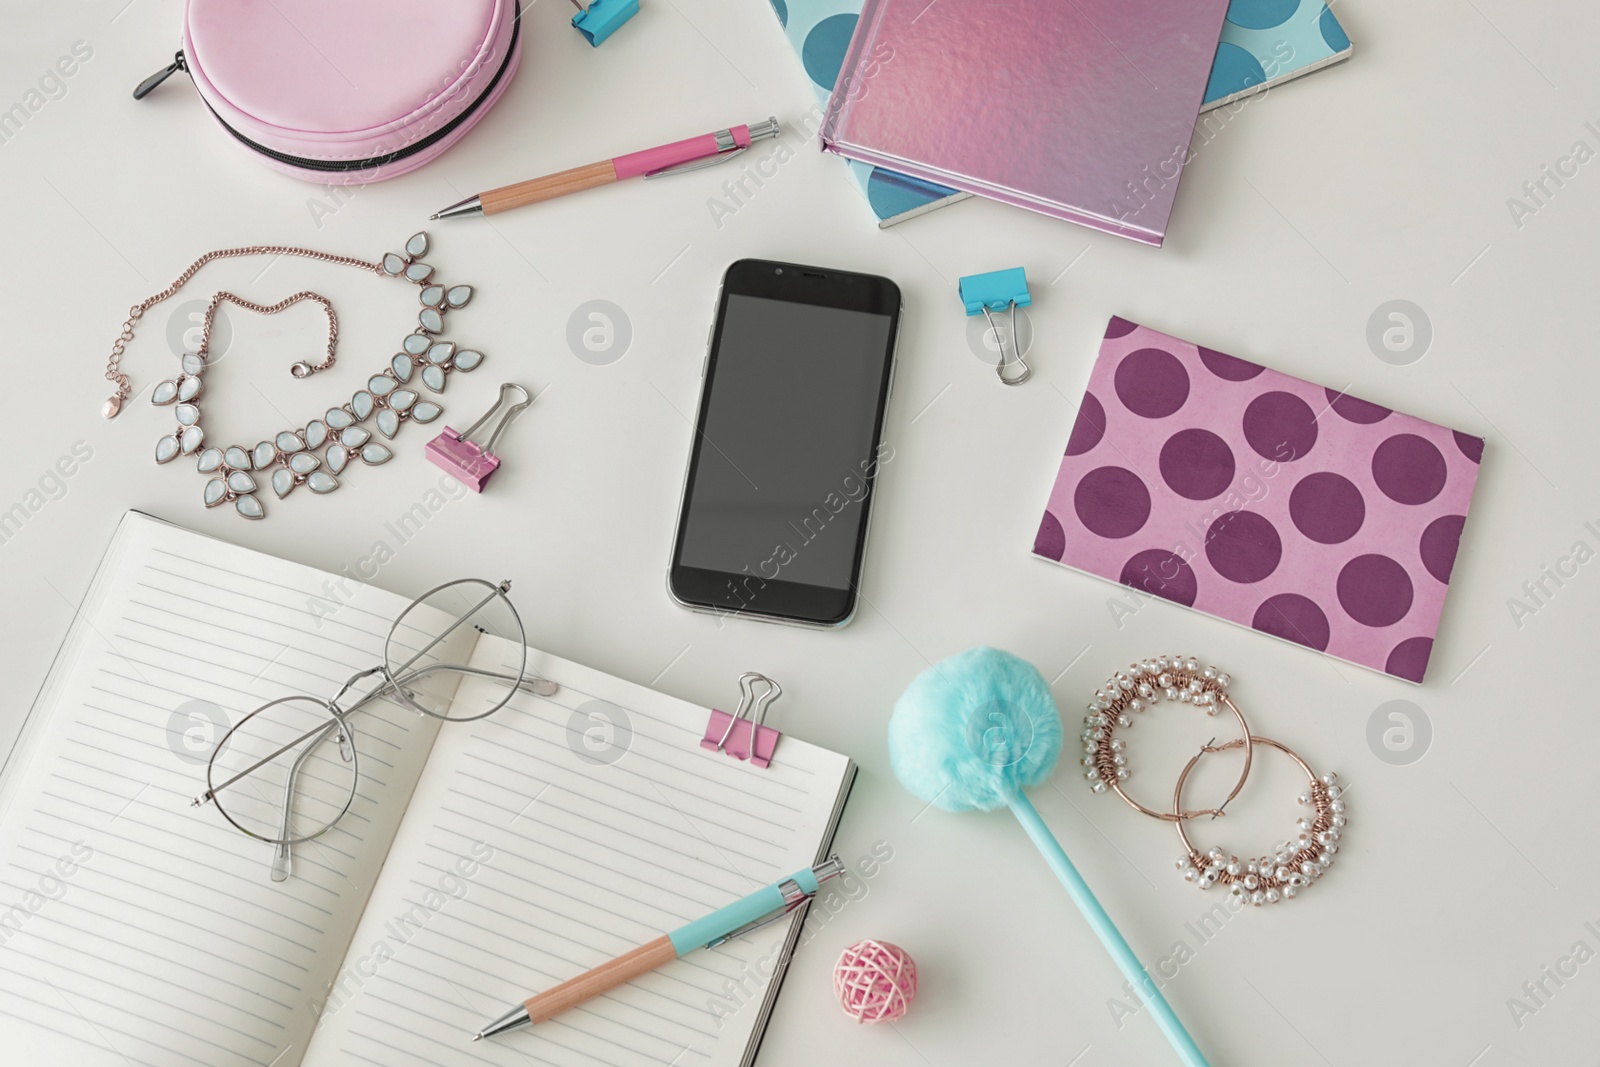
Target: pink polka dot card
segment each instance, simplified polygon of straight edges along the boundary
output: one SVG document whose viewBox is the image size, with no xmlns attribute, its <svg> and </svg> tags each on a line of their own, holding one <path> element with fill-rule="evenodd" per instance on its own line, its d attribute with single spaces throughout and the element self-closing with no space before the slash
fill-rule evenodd
<svg viewBox="0 0 1600 1067">
<path fill-rule="evenodd" d="M 1423 681 L 1485 445 L 1476 438 L 1115 317 L 1111 318 L 1033 547 L 1039 556 L 1412 682 Z"/>
</svg>

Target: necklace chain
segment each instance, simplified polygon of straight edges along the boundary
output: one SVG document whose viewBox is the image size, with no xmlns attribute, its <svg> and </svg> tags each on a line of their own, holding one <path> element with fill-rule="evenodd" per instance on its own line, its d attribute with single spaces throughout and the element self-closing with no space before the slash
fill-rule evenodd
<svg viewBox="0 0 1600 1067">
<path fill-rule="evenodd" d="M 196 259 L 165 289 L 132 306 L 118 336 L 113 343 L 105 374 L 106 379 L 115 383 L 116 389 L 103 408 L 104 417 L 112 419 L 120 410 L 122 402 L 131 394 L 130 378 L 119 367 L 127 345 L 133 339 L 135 325 L 149 309 L 174 295 L 206 265 L 216 260 L 257 255 L 292 256 L 359 268 L 380 275 L 385 274 L 382 263 L 292 246 L 270 245 L 252 245 L 211 251 Z M 208 308 L 204 325 L 201 350 L 203 355 L 209 342 L 215 308 L 223 297 L 251 310 L 270 315 L 304 299 L 314 299 L 323 305 L 329 316 L 330 334 L 327 360 L 313 369 L 322 369 L 331 364 L 337 337 L 337 321 L 328 300 L 308 291 L 303 291 L 275 305 L 265 306 L 245 301 L 228 293 L 215 294 Z"/>
</svg>

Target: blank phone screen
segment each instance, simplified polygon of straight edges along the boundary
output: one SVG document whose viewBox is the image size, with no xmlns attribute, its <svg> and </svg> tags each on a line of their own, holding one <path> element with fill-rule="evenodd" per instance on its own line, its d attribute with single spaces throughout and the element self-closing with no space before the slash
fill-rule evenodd
<svg viewBox="0 0 1600 1067">
<path fill-rule="evenodd" d="M 842 590 L 850 588 L 857 545 L 866 517 L 865 499 L 876 467 L 875 442 L 893 320 L 887 315 L 731 293 L 726 300 L 719 342 L 707 372 L 711 377 L 689 490 L 680 555 L 682 565 Z"/>
</svg>

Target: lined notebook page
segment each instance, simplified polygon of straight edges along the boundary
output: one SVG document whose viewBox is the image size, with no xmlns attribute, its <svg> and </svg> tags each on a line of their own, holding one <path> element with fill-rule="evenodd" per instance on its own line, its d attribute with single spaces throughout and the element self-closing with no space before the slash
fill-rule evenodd
<svg viewBox="0 0 1600 1067">
<path fill-rule="evenodd" d="M 380 661 L 383 636 L 405 601 L 377 590 L 327 585 L 328 576 L 130 513 L 124 520 L 7 766 L 0 808 L 0 1041 L 6 1063 L 181 1067 L 296 1066 L 316 1020 L 311 1002 L 337 971 L 436 730 L 433 721 L 384 703 L 357 715 L 362 777 L 356 802 L 341 824 L 314 844 L 296 846 L 293 878 L 278 884 L 269 879 L 270 846 L 250 839 L 189 800 L 204 790 L 205 758 L 222 731 L 206 729 L 202 700 L 232 723 L 265 701 L 298 692 L 330 697 L 345 677 Z"/>
<path fill-rule="evenodd" d="M 354 939 L 345 970 L 304 1062 L 309 1067 L 364 1063 L 386 1067 L 450 1067 L 471 1063 L 573 1067 L 730 1067 L 743 1063 L 795 918 L 786 919 L 718 947 L 690 955 L 538 1026 L 473 1043 L 470 1035 L 514 1004 L 815 862 L 852 769 L 847 758 L 784 737 L 768 770 L 699 747 L 707 710 L 530 650 L 529 669 L 561 684 L 552 697 L 521 695 L 490 719 L 444 726 Z M 482 637 L 474 662 L 503 669 L 512 661 L 510 645 Z M 469 680 L 456 695 L 457 708 L 469 709 L 485 697 Z"/>
</svg>

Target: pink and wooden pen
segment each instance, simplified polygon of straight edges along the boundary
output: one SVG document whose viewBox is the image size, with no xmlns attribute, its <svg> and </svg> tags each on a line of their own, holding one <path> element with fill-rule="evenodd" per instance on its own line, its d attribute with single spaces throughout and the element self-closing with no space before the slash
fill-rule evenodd
<svg viewBox="0 0 1600 1067">
<path fill-rule="evenodd" d="M 778 136 L 780 128 L 775 116 L 759 122 L 730 128 L 482 192 L 434 213 L 431 219 L 496 213 L 636 176 L 651 178 L 670 172 L 688 170 L 724 162 L 749 148 L 752 142 Z"/>
</svg>

